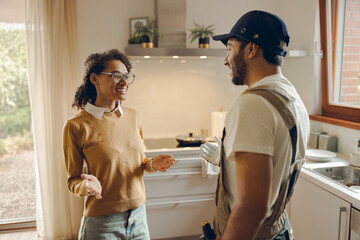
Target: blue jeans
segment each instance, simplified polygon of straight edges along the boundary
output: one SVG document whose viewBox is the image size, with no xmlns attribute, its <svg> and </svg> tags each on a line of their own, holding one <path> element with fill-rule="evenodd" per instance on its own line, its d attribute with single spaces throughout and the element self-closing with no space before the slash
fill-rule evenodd
<svg viewBox="0 0 360 240">
<path fill-rule="evenodd" d="M 78 238 L 80 240 L 98 240 L 102 239 L 111 240 L 119 240 L 117 239 L 126 240 L 150 240 L 148 228 L 147 224 L 145 204 L 141 206 L 141 207 L 121 213 L 111 215 L 97 216 L 83 216 L 81 222 Z"/>
</svg>

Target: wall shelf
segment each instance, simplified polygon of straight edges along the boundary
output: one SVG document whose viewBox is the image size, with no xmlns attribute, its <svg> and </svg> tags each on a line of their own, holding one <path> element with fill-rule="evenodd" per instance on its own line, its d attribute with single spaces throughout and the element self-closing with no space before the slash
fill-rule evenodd
<svg viewBox="0 0 360 240">
<path fill-rule="evenodd" d="M 225 57 L 226 55 L 226 49 L 224 48 L 219 49 L 213 48 L 206 48 L 208 49 L 202 48 L 151 48 L 131 47 L 126 47 L 125 50 L 125 54 L 132 57 L 142 57 L 142 58 L 146 56 L 153 57 L 172 57 L 176 56 L 181 57 L 200 57 L 204 56 L 209 57 Z"/>
<path fill-rule="evenodd" d="M 203 56 L 210 57 L 226 57 L 226 48 L 206 48 L 208 49 L 202 48 L 153 48 L 131 47 L 125 47 L 125 54 L 132 57 L 137 57 L 144 58 L 145 56 L 150 57 L 172 57 L 176 56 L 181 57 L 199 57 Z M 287 57 L 308 57 L 308 50 L 289 50 Z"/>
</svg>

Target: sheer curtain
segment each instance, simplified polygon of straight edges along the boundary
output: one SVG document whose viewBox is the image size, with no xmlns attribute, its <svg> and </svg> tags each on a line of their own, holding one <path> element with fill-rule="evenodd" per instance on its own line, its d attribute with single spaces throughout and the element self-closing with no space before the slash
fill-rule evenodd
<svg viewBox="0 0 360 240">
<path fill-rule="evenodd" d="M 79 50 L 77 20 L 77 0 L 26 0 L 26 20 L 28 47 L 29 80 L 31 104 L 33 116 L 35 145 L 38 195 L 37 200 L 37 223 L 38 233 L 41 239 L 75 239 L 79 228 L 83 205 L 83 200 L 75 197 L 67 190 L 66 181 L 66 175 L 63 156 L 62 143 L 62 131 L 65 121 L 76 112 L 71 107 L 75 91 L 81 80 L 79 56 Z"/>
</svg>

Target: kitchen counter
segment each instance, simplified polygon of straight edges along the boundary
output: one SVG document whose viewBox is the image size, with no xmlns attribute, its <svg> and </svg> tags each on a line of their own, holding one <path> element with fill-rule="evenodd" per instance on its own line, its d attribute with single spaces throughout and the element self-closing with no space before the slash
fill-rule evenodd
<svg viewBox="0 0 360 240">
<path fill-rule="evenodd" d="M 186 152 L 191 153 L 200 153 L 200 147 L 198 146 L 183 146 L 179 144 L 175 138 L 151 138 L 149 139 L 144 139 L 145 149 L 146 147 L 146 153 L 152 153 L 157 154 L 155 153 L 160 153 L 164 154 L 164 152 L 168 153 L 166 154 Z"/>
<path fill-rule="evenodd" d="M 336 182 L 325 177 L 320 174 L 309 169 L 314 168 L 332 167 L 341 166 L 348 166 L 349 162 L 346 159 L 350 158 L 348 154 L 337 153 L 336 157 L 330 161 L 326 162 L 317 162 L 309 160 L 306 161 L 301 171 L 301 175 L 302 177 L 337 196 L 350 203 L 355 207 L 360 208 L 360 194 L 353 191 Z M 185 160 L 186 162 L 190 163 L 194 155 L 200 154 L 200 147 L 182 147 L 178 145 L 174 138 L 171 142 L 166 145 L 162 142 L 158 143 L 163 147 L 157 147 L 157 142 L 155 145 L 149 143 L 154 143 L 154 141 L 147 142 L 145 141 L 145 145 L 148 145 L 146 152 L 146 155 L 154 156 L 158 154 L 168 154 L 175 155 L 180 158 L 180 162 Z M 198 164 L 200 163 L 199 159 L 196 159 Z M 191 158 L 187 158 L 188 155 Z M 174 167 L 176 169 L 176 163 Z M 167 138 L 167 142 L 169 142 Z"/>
<path fill-rule="evenodd" d="M 345 154 L 337 153 L 337 156 L 329 162 L 315 162 L 308 160 L 305 163 L 301 171 L 300 176 L 315 184 L 327 191 L 335 195 L 352 204 L 355 208 L 360 208 L 360 193 L 357 193 L 341 185 L 341 184 L 327 178 L 309 169 L 314 168 L 332 167 L 341 166 L 348 166 L 349 162 L 344 159 L 349 159 L 349 156 Z"/>
</svg>

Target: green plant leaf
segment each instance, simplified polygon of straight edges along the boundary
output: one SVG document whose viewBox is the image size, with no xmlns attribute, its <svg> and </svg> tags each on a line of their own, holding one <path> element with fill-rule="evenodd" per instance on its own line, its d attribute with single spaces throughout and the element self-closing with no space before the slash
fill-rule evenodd
<svg viewBox="0 0 360 240">
<path fill-rule="evenodd" d="M 188 32 L 189 30 L 190 32 L 188 39 L 189 39 L 191 43 L 197 39 L 198 38 L 203 38 L 210 37 L 215 35 L 214 30 L 215 32 L 215 27 L 214 29 L 215 24 L 212 24 L 208 26 L 203 25 L 205 24 L 200 25 L 194 21 L 193 20 L 193 24 L 196 26 L 193 28 L 188 28 Z"/>
</svg>

